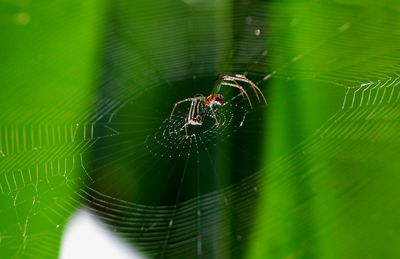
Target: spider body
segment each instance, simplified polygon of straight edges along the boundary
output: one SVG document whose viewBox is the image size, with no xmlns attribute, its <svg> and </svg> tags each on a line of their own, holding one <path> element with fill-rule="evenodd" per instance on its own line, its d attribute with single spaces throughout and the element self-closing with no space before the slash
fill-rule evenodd
<svg viewBox="0 0 400 259">
<path fill-rule="evenodd" d="M 196 101 L 192 100 L 191 108 L 190 109 L 187 117 L 186 122 L 189 125 L 202 125 L 203 121 L 204 118 L 208 111 L 215 105 L 220 106 L 224 104 L 224 99 L 222 95 L 218 94 L 212 94 L 206 97 L 200 94 L 196 94 L 198 95 L 195 95 L 194 100 L 196 97 Z M 216 119 L 214 115 L 213 117 Z"/>
<path fill-rule="evenodd" d="M 178 105 L 184 102 L 191 101 L 191 106 L 183 127 L 187 136 L 187 125 L 202 125 L 204 117 L 205 117 L 209 110 L 211 110 L 211 115 L 215 120 L 216 125 L 218 128 L 219 123 L 212 106 L 219 106 L 224 105 L 225 101 L 223 96 L 218 93 L 222 85 L 238 88 L 243 98 L 247 99 L 251 108 L 252 108 L 252 104 L 248 95 L 241 85 L 236 82 L 240 81 L 248 83 L 255 93 L 256 97 L 260 101 L 258 93 L 260 94 L 266 103 L 267 103 L 265 98 L 260 89 L 251 81 L 244 76 L 245 75 L 237 74 L 235 76 L 223 75 L 219 75 L 216 82 L 213 93 L 206 97 L 201 94 L 197 94 L 192 98 L 188 98 L 175 103 L 174 107 L 171 113 L 170 118 L 171 120 L 177 105 Z"/>
</svg>

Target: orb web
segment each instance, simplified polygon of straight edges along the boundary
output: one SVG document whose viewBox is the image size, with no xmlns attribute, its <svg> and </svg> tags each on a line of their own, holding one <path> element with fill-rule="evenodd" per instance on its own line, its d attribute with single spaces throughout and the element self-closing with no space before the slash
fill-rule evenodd
<svg viewBox="0 0 400 259">
<path fill-rule="evenodd" d="M 385 6 L 357 3 L 362 7 L 357 14 L 344 3 L 289 3 L 253 1 L 230 3 L 220 9 L 209 1 L 194 1 L 190 6 L 174 1 L 163 1 L 148 7 L 148 12 L 136 12 L 140 1 L 115 1 L 104 47 L 104 67 L 97 69 L 101 88 L 83 93 L 77 91 L 81 99 L 52 95 L 66 104 L 65 110 L 43 110 L 39 105 L 27 110 L 3 106 L 0 131 L 0 191 L 3 203 L 0 212 L 8 220 L 1 230 L 2 244 L 17 257 L 44 258 L 57 254 L 60 230 L 66 216 L 83 205 L 118 235 L 153 257 L 194 257 L 242 255 L 246 249 L 245 242 L 257 236 L 257 230 L 275 234 L 275 230 L 290 223 L 306 241 L 312 240 L 308 225 L 299 225 L 307 213 L 297 214 L 304 208 L 309 212 L 317 208 L 309 206 L 317 197 L 301 193 L 309 185 L 320 189 L 309 192 L 329 195 L 327 200 L 342 204 L 353 213 L 362 203 L 353 198 L 366 187 L 374 187 L 371 182 L 384 182 L 378 162 L 386 162 L 386 166 L 394 166 L 399 143 L 399 58 L 397 26 L 398 9 Z M 288 144 L 287 152 L 265 165 L 242 168 L 237 161 L 251 163 L 252 154 L 262 154 L 252 142 L 258 142 L 267 131 L 258 124 L 266 115 L 250 108 L 240 97 L 215 110 L 221 125 L 217 128 L 212 117 L 207 117 L 202 126 L 190 126 L 188 137 L 182 129 L 189 108 L 181 107 L 171 121 L 167 118 L 174 102 L 196 93 L 204 84 L 203 94 L 209 91 L 210 81 L 200 84 L 186 83 L 187 92 L 175 93 L 179 81 L 214 76 L 222 71 L 244 73 L 260 85 L 270 102 L 267 110 L 275 112 L 285 105 L 294 105 L 292 110 L 312 104 L 312 98 L 324 97 L 331 106 L 327 113 L 316 122 L 318 130 L 300 137 L 298 142 Z M 272 198 L 292 192 L 300 201 L 287 208 L 283 214 L 268 214 L 264 225 L 253 232 L 254 215 L 251 210 L 259 205 L 257 198 L 260 190 L 276 194 Z M 338 178 L 346 179 L 333 187 L 329 185 L 335 177 L 322 170 L 331 161 L 336 161 Z M 94 96 L 98 97 L 95 107 L 78 113 L 73 109 L 80 101 L 91 102 Z M 375 162 L 367 177 L 348 165 L 368 165 Z M 340 224 L 344 220 L 333 215 L 327 219 L 318 217 L 319 222 Z M 153 195 L 162 200 L 157 204 L 135 198 Z M 378 10 L 387 13 L 379 25 L 371 18 L 379 14 Z M 229 172 L 231 178 L 221 185 L 217 185 L 223 172 Z M 38 231 L 34 227 L 40 217 L 48 228 Z M 234 163 L 231 168 L 218 168 L 230 158 Z M 296 46 L 287 37 L 299 33 Z M 289 120 L 291 133 L 298 132 L 298 127 Z M 279 92 L 285 95 L 271 98 L 265 93 Z M 371 209 L 381 211 L 378 203 L 368 203 Z M 280 119 L 275 117 L 270 128 L 274 130 Z M 58 119 L 66 117 L 76 123 L 63 123 Z M 311 183 L 323 179 L 321 187 Z M 130 109 L 130 105 L 142 102 L 140 106 Z M 75 195 L 64 195 L 63 190 L 68 190 Z M 162 23 L 153 19 L 160 16 L 164 18 Z M 4 84 L 14 85 L 12 77 Z M 295 95 L 302 88 L 305 96 Z M 298 247 L 300 252 L 307 251 L 308 247 Z M 238 154 L 232 154 L 232 142 Z M 75 74 L 66 75 L 74 82 Z M 242 135 L 252 137 L 237 141 Z M 214 148 L 215 143 L 222 143 L 222 147 Z M 172 198 L 164 203 L 163 196 Z M 311 115 L 317 115 L 320 110 L 314 110 Z M 319 26 L 317 31 L 312 29 L 315 24 Z M 171 192 L 163 192 L 168 186 Z M 384 193 L 373 193 L 377 197 Z"/>
<path fill-rule="evenodd" d="M 211 111 L 207 112 L 202 125 L 187 125 L 185 130 L 188 112 L 188 109 L 181 109 L 171 118 L 166 118 L 155 132 L 147 136 L 145 141 L 145 145 L 148 151 L 157 156 L 169 158 L 179 157 L 192 152 L 200 152 L 196 149 L 200 148 L 206 150 L 216 146 L 217 141 L 223 141 L 230 137 L 244 125 L 246 116 L 251 108 L 239 96 L 235 96 L 223 105 L 218 107 L 214 108 L 216 119 L 212 116 Z M 195 145 L 195 141 L 202 146 Z"/>
</svg>

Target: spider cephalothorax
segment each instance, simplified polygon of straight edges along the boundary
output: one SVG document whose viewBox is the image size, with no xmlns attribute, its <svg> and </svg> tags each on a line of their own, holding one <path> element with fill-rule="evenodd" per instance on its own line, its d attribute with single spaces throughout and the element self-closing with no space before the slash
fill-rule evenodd
<svg viewBox="0 0 400 259">
<path fill-rule="evenodd" d="M 202 125 L 205 116 L 210 109 L 211 111 L 211 116 L 215 119 L 217 128 L 220 125 L 213 109 L 213 106 L 222 106 L 225 102 L 224 97 L 218 93 L 213 93 L 206 97 L 201 94 L 197 94 L 192 98 L 188 98 L 180 101 L 175 104 L 170 116 L 170 119 L 172 119 L 176 106 L 181 103 L 188 101 L 192 102 L 186 121 L 183 127 L 187 136 L 187 125 Z M 225 75 L 223 74 L 218 77 L 216 82 L 214 91 L 219 93 L 220 87 L 224 85 L 233 87 L 239 89 L 242 96 L 248 100 L 250 107 L 252 107 L 251 101 L 246 91 L 236 81 L 241 81 L 249 84 L 255 93 L 256 97 L 260 101 L 258 94 L 260 94 L 265 102 L 267 102 L 263 94 L 259 88 L 251 81 L 241 74 L 237 74 L 233 76 Z"/>
<path fill-rule="evenodd" d="M 225 102 L 224 97 L 220 94 L 210 94 L 210 95 L 206 97 L 205 104 L 208 106 L 216 105 L 220 106 L 224 104 Z"/>
</svg>

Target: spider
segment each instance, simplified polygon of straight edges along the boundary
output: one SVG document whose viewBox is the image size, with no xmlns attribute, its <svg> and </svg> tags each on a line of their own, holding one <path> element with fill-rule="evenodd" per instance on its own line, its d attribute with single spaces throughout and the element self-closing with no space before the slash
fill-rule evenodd
<svg viewBox="0 0 400 259">
<path fill-rule="evenodd" d="M 206 97 L 201 94 L 197 94 L 192 98 L 187 98 L 175 103 L 169 119 L 172 119 L 175 110 L 178 105 L 184 102 L 191 101 L 191 106 L 183 127 L 187 137 L 187 126 L 192 125 L 202 125 L 205 116 L 210 109 L 211 111 L 211 116 L 215 119 L 215 123 L 217 127 L 219 127 L 219 123 L 212 106 L 222 106 L 225 102 L 224 98 L 219 92 L 222 85 L 233 87 L 239 89 L 241 94 L 243 98 L 247 99 L 251 108 L 253 107 L 252 103 L 247 93 L 241 85 L 236 81 L 244 82 L 250 85 L 254 92 L 259 102 L 260 100 L 259 93 L 264 100 L 266 104 L 267 102 L 263 94 L 259 88 L 250 80 L 246 76 L 242 74 L 236 74 L 233 76 L 222 74 L 217 77 L 213 92 L 208 96 Z"/>
</svg>

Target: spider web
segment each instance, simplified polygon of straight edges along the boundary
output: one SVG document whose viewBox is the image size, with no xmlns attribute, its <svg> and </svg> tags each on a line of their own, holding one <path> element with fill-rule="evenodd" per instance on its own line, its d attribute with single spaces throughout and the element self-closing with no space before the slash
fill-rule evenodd
<svg viewBox="0 0 400 259">
<path fill-rule="evenodd" d="M 358 208 L 355 216 L 381 208 L 380 200 L 371 198 L 370 203 L 357 205 L 362 200 L 356 196 L 373 187 L 380 196 L 390 195 L 396 185 L 379 175 L 380 168 L 398 169 L 394 163 L 385 165 L 395 159 L 399 144 L 399 109 L 400 93 L 398 32 L 390 33 L 382 28 L 395 25 L 398 9 L 381 6 L 349 6 L 344 3 L 300 3 L 294 4 L 258 1 L 250 2 L 167 1 L 136 9 L 140 6 L 119 0 L 110 12 L 113 18 L 106 32 L 104 65 L 99 71 L 101 83 L 95 111 L 76 115 L 74 124 L 63 124 L 51 119 L 58 116 L 48 111 L 35 121 L 21 119 L 21 125 L 2 125 L 0 129 L 0 191 L 2 198 L 1 215 L 12 220 L 0 230 L 3 250 L 15 257 L 45 258 L 57 254 L 57 245 L 65 217 L 83 204 L 117 235 L 152 257 L 239 257 L 257 250 L 257 242 L 249 245 L 251 241 L 292 222 L 292 231 L 298 231 L 307 242 L 290 247 L 291 255 L 312 255 L 312 243 L 315 231 L 305 211 L 311 211 L 313 202 L 324 204 L 328 201 L 343 209 Z M 220 126 L 209 115 L 202 126 L 190 126 L 188 137 L 182 129 L 190 104 L 180 106 L 171 121 L 169 115 L 175 102 L 199 93 L 206 95 L 211 91 L 214 77 L 220 72 L 243 73 L 258 85 L 269 101 L 269 105 L 258 103 L 254 95 L 250 95 L 254 108 L 233 89 L 225 89 L 221 92 L 229 102 L 215 110 Z M 287 115 L 287 126 L 295 137 L 284 147 L 266 147 L 261 140 L 276 136 L 281 128 L 279 110 L 288 105 L 295 108 L 312 106 L 317 119 L 302 127 L 298 125 L 299 114 Z M 336 211 L 324 214 L 313 211 L 324 231 L 331 231 L 344 220 L 342 213 Z M 290 237 L 278 234 L 277 241 L 268 236 L 259 243 L 286 246 Z M 367 21 L 378 11 L 390 13 L 381 24 Z M 297 47 L 287 39 L 299 29 L 304 38 Z M 1 115 L 4 122 L 22 113 L 17 110 L 7 110 Z M 291 197 L 295 197 L 290 205 L 282 210 L 279 197 Z M 267 204 L 267 208 L 278 209 L 265 216 L 258 204 Z M 49 224 L 37 231 L 38 218 L 44 219 Z M 368 220 L 362 218 L 353 228 L 360 230 Z M 326 100 L 321 107 L 312 103 L 313 98 Z M 385 193 L 376 182 L 380 179 L 388 187 Z M 322 26 L 316 31 L 311 29 L 313 22 Z M 378 236 L 385 241 L 391 234 L 383 233 Z M 64 190 L 71 190 L 75 195 L 64 196 Z M 278 252 L 270 257 L 289 256 Z M 335 175 L 326 173 L 337 167 Z M 87 98 L 95 96 L 96 92 L 89 92 Z M 72 108 L 77 100 L 68 100 Z M 154 19 L 162 16 L 162 23 Z"/>
<path fill-rule="evenodd" d="M 146 137 L 145 144 L 147 149 L 156 156 L 174 158 L 186 155 L 193 152 L 198 152 L 199 148 L 204 148 L 207 152 L 212 146 L 216 146 L 217 140 L 223 140 L 228 137 L 239 128 L 243 126 L 249 108 L 242 104 L 233 103 L 238 96 L 231 100 L 230 100 L 221 107 L 215 109 L 214 107 L 216 119 L 211 116 L 211 114 L 207 114 L 206 121 L 208 117 L 212 118 L 214 123 L 206 122 L 200 127 L 195 127 L 195 132 L 192 127 L 188 127 L 189 132 L 187 136 L 185 130 L 187 113 L 181 111 L 175 115 L 173 119 L 165 119 L 155 133 Z M 202 147 L 198 147 L 200 143 Z"/>
</svg>

